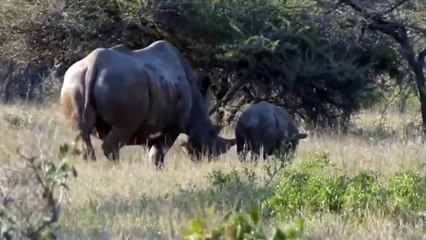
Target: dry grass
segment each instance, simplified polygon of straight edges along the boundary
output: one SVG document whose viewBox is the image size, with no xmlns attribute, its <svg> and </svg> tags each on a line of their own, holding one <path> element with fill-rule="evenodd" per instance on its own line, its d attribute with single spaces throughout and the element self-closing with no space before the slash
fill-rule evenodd
<svg viewBox="0 0 426 240">
<path fill-rule="evenodd" d="M 121 150 L 122 162 L 118 165 L 114 165 L 106 160 L 100 150 L 100 141 L 94 140 L 98 162 L 88 163 L 76 158 L 70 160 L 76 166 L 79 177 L 71 181 L 68 201 L 65 205 L 61 225 L 64 230 L 61 239 L 167 239 L 191 217 L 197 206 L 206 207 L 206 198 L 210 197 L 203 190 L 209 186 L 209 181 L 205 176 L 215 170 L 221 170 L 225 172 L 246 167 L 256 172 L 258 177 L 264 176 L 263 163 L 256 165 L 236 161 L 235 147 L 217 162 L 192 163 L 180 150 L 174 147 L 166 157 L 166 168 L 162 171 L 156 171 L 150 168 L 145 160 L 146 154 L 142 147 L 126 147 Z M 377 126 L 380 116 L 379 111 L 371 110 L 360 114 L 355 122 L 356 128 L 361 129 L 347 136 L 331 133 L 312 134 L 305 140 L 300 143 L 295 164 L 302 162 L 314 151 L 330 151 L 331 160 L 340 169 L 349 175 L 368 169 L 381 171 L 385 177 L 404 169 L 415 169 L 424 171 L 426 162 L 426 147 L 415 134 L 410 134 L 416 130 L 409 124 L 415 114 L 389 114 L 383 126 Z M 56 106 L 44 107 L 2 106 L 0 112 L 0 143 L 1 163 L 5 164 L 16 159 L 16 148 L 21 147 L 27 151 L 55 158 L 60 144 L 73 141 L 73 136 Z M 398 218 L 372 216 L 363 225 L 352 222 L 334 214 L 308 215 L 303 214 L 306 220 L 306 234 L 314 239 L 425 239 L 426 229 L 423 222 L 410 223 Z M 225 207 L 232 204 L 220 196 L 216 196 L 214 202 Z M 235 191 L 232 195 L 250 196 L 254 191 L 246 193 Z M 262 185 L 262 180 L 257 184 Z"/>
</svg>

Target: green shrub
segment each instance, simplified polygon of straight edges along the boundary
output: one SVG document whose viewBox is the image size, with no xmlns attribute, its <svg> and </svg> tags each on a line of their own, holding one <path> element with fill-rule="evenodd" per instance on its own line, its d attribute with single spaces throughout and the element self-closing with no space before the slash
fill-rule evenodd
<svg viewBox="0 0 426 240">
<path fill-rule="evenodd" d="M 350 180 L 346 190 L 342 197 L 343 205 L 342 207 L 348 212 L 358 217 L 365 217 L 369 212 L 377 210 L 382 210 L 384 209 L 382 205 L 386 202 L 384 190 L 379 183 L 376 175 L 370 171 L 360 173 Z"/>
<path fill-rule="evenodd" d="M 304 195 L 304 188 L 309 180 L 310 175 L 306 173 L 295 172 L 293 173 L 289 173 L 284 176 L 276 190 L 272 198 L 267 201 L 267 204 L 271 206 L 272 210 L 272 213 L 289 214 L 294 214 L 296 210 L 300 209 L 306 200 Z"/>
<path fill-rule="evenodd" d="M 198 195 L 200 201 L 209 205 L 213 204 L 221 209 L 228 209 L 233 206 L 236 202 L 240 202 L 245 207 L 261 202 L 270 196 L 272 189 L 267 186 L 260 185 L 259 180 L 254 172 L 245 168 L 244 170 L 240 171 L 235 169 L 229 172 L 225 172 L 214 170 L 205 177 L 209 180 L 209 186 Z"/>
<path fill-rule="evenodd" d="M 199 212 L 193 219 L 192 218 L 182 230 L 180 235 L 180 239 L 192 239 L 190 240 L 207 239 L 215 240 L 224 239 L 230 240 L 257 239 L 272 239 L 276 240 L 293 239 L 299 239 L 302 237 L 304 226 L 304 221 L 300 220 L 292 224 L 282 227 L 278 227 L 274 228 L 271 238 L 266 236 L 268 235 L 262 226 L 260 215 L 257 208 L 253 208 L 248 211 L 244 212 L 237 210 L 230 211 L 223 218 L 219 218 L 214 209 L 206 212 Z"/>
<path fill-rule="evenodd" d="M 343 202 L 343 196 L 345 193 L 351 180 L 351 179 L 346 176 L 338 176 L 340 177 L 328 179 L 329 183 L 330 184 L 325 186 L 329 188 L 329 202 L 328 207 L 330 211 L 340 212 L 342 210 Z"/>
<path fill-rule="evenodd" d="M 65 69 L 97 47 L 109 47 L 122 43 L 132 48 L 140 48 L 162 38 L 171 42 L 190 59 L 191 65 L 210 74 L 215 86 L 214 95 L 220 99 L 235 84 L 245 79 L 248 62 L 255 62 L 245 89 L 249 94 L 244 94 L 241 102 L 254 100 L 252 96 L 283 105 L 293 114 L 312 124 L 329 125 L 340 123 L 345 126 L 351 115 L 360 109 L 364 102 L 377 103 L 379 85 L 376 78 L 395 67 L 398 54 L 390 44 L 378 44 L 374 36 L 364 35 L 361 41 L 355 41 L 353 31 L 342 27 L 343 19 L 329 19 L 324 17 L 326 10 L 314 0 L 291 1 L 277 0 L 242 0 L 222 1 L 214 0 L 189 2 L 185 0 L 137 1 L 78 0 L 57 2 L 48 0 L 0 1 L 0 31 L 6 33 L 0 39 L 0 62 L 19 63 L 19 69 L 27 68 L 28 64 L 45 65 L 49 69 L 58 66 L 58 76 L 62 77 Z"/>
<path fill-rule="evenodd" d="M 271 210 L 273 215 L 294 215 L 299 211 L 304 209 L 311 212 L 320 212 L 325 211 L 337 213 L 343 213 L 363 221 L 367 215 L 376 213 L 381 214 L 397 213 L 402 211 L 409 212 L 424 211 L 426 207 L 426 177 L 421 177 L 418 172 L 406 171 L 398 173 L 389 180 L 388 184 L 379 180 L 379 175 L 371 171 L 363 171 L 351 178 L 344 175 L 340 176 L 324 176 L 323 170 L 326 166 L 327 158 L 325 153 L 315 153 L 318 158 L 314 158 L 297 168 L 288 170 L 282 174 L 273 194 L 264 202 L 267 209 Z"/>
<path fill-rule="evenodd" d="M 220 192 L 228 190 L 230 190 L 230 188 L 237 188 L 243 184 L 239 174 L 238 171 L 234 170 L 229 173 L 225 173 L 221 171 L 215 170 L 213 171 L 206 176 L 209 180 L 212 187 L 216 190 Z"/>
<path fill-rule="evenodd" d="M 396 174 L 390 181 L 388 190 L 390 194 L 391 207 L 394 211 L 407 210 L 417 211 L 418 210 L 426 210 L 426 175 L 422 178 L 418 172 L 410 171 L 402 172 Z"/>
<path fill-rule="evenodd" d="M 66 156 L 73 152 L 69 145 L 64 144 L 59 148 L 59 157 L 60 163 L 56 163 L 52 161 L 33 157 L 27 157 L 19 153 L 21 157 L 24 161 L 25 165 L 12 167 L 4 166 L 0 169 L 0 239 L 55 239 L 55 232 L 60 215 L 61 205 L 64 198 L 64 190 L 68 189 L 67 181 L 70 176 L 78 176 L 75 168 L 66 162 Z"/>
<path fill-rule="evenodd" d="M 343 176 L 336 178 L 328 178 L 320 176 L 315 176 L 310 173 L 305 173 L 298 171 L 293 171 L 295 172 L 288 173 L 282 179 L 279 186 L 272 197 L 267 202 L 267 206 L 271 207 L 273 214 L 279 213 L 281 215 L 293 215 L 300 209 L 305 208 L 313 212 L 326 210 L 339 212 L 342 207 L 343 203 L 342 197 L 346 190 L 350 180 Z"/>
</svg>

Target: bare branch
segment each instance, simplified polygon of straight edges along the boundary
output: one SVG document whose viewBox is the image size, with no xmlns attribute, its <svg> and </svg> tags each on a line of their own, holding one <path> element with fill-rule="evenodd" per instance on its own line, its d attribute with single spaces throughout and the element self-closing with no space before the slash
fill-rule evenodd
<svg viewBox="0 0 426 240">
<path fill-rule="evenodd" d="M 365 17 L 367 17 L 367 13 L 360 7 L 354 3 L 350 0 L 340 0 L 341 3 L 345 3 L 344 4 L 349 6 L 356 11 L 360 13 Z"/>
<path fill-rule="evenodd" d="M 377 25 L 373 26 L 374 30 L 379 30 L 383 32 L 382 29 L 386 28 L 385 33 L 392 35 L 395 38 L 394 34 L 390 34 L 390 28 L 396 29 L 401 27 L 410 28 L 417 33 L 422 34 L 426 36 L 426 29 L 421 27 L 414 24 L 405 24 L 388 21 L 383 19 L 383 15 L 388 14 L 404 4 L 409 0 L 401 0 L 396 3 L 391 7 L 381 13 L 373 14 L 369 14 L 363 9 L 351 0 L 340 0 L 339 2 L 349 6 L 356 11 L 362 14 L 364 18 L 368 21 L 372 21 Z M 369 26 L 371 28 L 371 22 Z M 379 26 L 379 24 L 382 25 L 383 26 Z"/>
<path fill-rule="evenodd" d="M 410 0 L 399 0 L 398 2 L 393 5 L 393 6 L 386 10 L 381 13 L 380 14 L 380 15 L 384 15 L 388 14 L 401 6 L 405 3 L 409 1 Z"/>
<path fill-rule="evenodd" d="M 360 13 L 366 18 L 368 18 L 369 13 L 368 13 L 363 9 L 351 0 L 340 0 L 339 3 L 340 6 L 340 3 L 344 3 L 345 5 L 349 6 L 356 11 Z M 399 1 L 390 7 L 389 9 L 385 10 L 381 13 L 373 14 L 377 17 L 381 17 L 384 15 L 388 14 L 401 6 L 405 3 L 409 1 L 410 0 L 399 0 Z"/>
<path fill-rule="evenodd" d="M 15 212 L 17 212 L 23 220 L 19 220 L 24 227 L 19 234 L 24 235 L 30 239 L 39 239 L 43 231 L 59 220 L 61 209 L 61 203 L 63 199 L 64 189 L 66 186 L 64 182 L 68 175 L 67 170 L 61 166 L 53 169 L 57 169 L 52 173 L 51 173 L 49 167 L 54 167 L 54 164 L 48 161 L 42 160 L 37 160 L 37 157 L 25 156 L 18 147 L 17 151 L 18 155 L 25 161 L 25 169 L 30 170 L 31 179 L 37 188 L 41 188 L 41 194 L 38 190 L 34 193 L 41 202 L 44 216 L 35 222 L 32 221 L 33 218 L 37 218 L 36 212 L 30 209 L 30 213 L 26 213 L 28 205 L 24 204 L 22 208 L 19 204 L 14 204 Z M 2 205 L 6 208 L 8 207 L 6 202 L 9 198 L 4 196 L 3 188 L 1 189 L 0 196 L 2 196 Z M 59 199 L 55 199 L 55 188 L 59 187 Z M 12 224 L 14 224 L 8 213 L 4 217 L 8 218 L 8 221 Z M 28 175 L 28 172 L 23 172 L 22 175 Z M 17 201 L 26 201 L 18 198 Z M 14 212 L 10 212 L 11 216 L 13 216 Z M 53 180 L 52 175 L 49 174 L 53 174 Z"/>
<path fill-rule="evenodd" d="M 223 104 L 227 104 L 241 87 L 242 87 L 247 83 L 249 82 L 251 76 L 255 66 L 255 61 L 253 57 L 249 59 L 249 68 L 240 81 L 233 86 L 228 92 L 223 99 L 218 99 L 218 100 L 214 106 L 214 107 L 209 110 L 209 115 L 211 115 L 219 109 L 219 107 Z"/>
<path fill-rule="evenodd" d="M 366 24 L 363 23 L 361 26 L 360 32 L 356 37 L 356 42 L 359 42 L 357 43 L 361 42 L 362 39 L 365 33 L 366 27 L 367 27 Z"/>
<path fill-rule="evenodd" d="M 223 99 L 218 99 L 218 100 L 214 106 L 209 111 L 209 115 L 211 115 L 219 109 L 219 107 L 223 104 L 225 104 L 232 99 L 236 92 L 248 82 L 246 79 L 242 79 L 242 80 L 235 84 L 229 91 L 225 96 Z"/>
<path fill-rule="evenodd" d="M 373 20 L 373 22 L 369 23 L 368 28 L 371 30 L 377 30 L 389 35 L 393 37 L 398 43 L 402 44 L 404 40 L 404 37 L 399 33 L 404 32 L 399 30 L 401 29 L 405 30 L 405 26 L 402 25 L 397 23 L 389 22 L 382 20 L 381 21 L 377 20 Z"/>
</svg>

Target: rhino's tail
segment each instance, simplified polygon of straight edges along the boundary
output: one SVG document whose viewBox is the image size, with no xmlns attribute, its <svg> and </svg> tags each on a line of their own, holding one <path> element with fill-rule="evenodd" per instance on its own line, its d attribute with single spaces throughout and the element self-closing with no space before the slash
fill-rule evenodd
<svg viewBox="0 0 426 240">
<path fill-rule="evenodd" d="M 86 113 L 89 106 L 92 102 L 93 90 L 97 75 L 96 66 L 96 62 L 94 63 L 89 65 L 86 71 L 84 84 L 85 84 L 84 88 L 85 92 L 84 102 L 83 115 L 83 119 L 85 119 Z"/>
</svg>

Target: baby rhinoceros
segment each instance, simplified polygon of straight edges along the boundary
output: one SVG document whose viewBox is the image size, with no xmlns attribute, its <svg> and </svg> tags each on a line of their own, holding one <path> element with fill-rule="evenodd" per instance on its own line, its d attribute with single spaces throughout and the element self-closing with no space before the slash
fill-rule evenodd
<svg viewBox="0 0 426 240">
<path fill-rule="evenodd" d="M 299 131 L 294 121 L 285 108 L 270 103 L 265 101 L 261 101 L 251 105 L 243 111 L 238 120 L 236 125 L 235 132 L 237 148 L 237 152 L 241 160 L 245 158 L 249 150 L 251 152 L 252 160 L 260 155 L 265 160 L 268 156 L 273 154 L 278 150 L 282 150 L 284 154 L 294 153 L 299 142 L 299 139 L 303 139 L 307 137 L 307 133 L 302 129 Z"/>
</svg>

